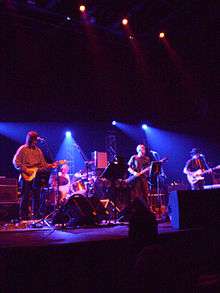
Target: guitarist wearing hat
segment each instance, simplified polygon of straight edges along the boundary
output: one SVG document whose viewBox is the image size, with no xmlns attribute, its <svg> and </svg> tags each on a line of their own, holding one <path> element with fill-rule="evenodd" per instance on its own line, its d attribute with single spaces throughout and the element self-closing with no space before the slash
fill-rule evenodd
<svg viewBox="0 0 220 293">
<path fill-rule="evenodd" d="M 16 169 L 20 171 L 21 175 L 21 193 L 20 212 L 19 210 L 21 220 L 28 220 L 28 208 L 29 198 L 32 194 L 32 217 L 35 219 L 39 218 L 40 191 L 41 185 L 40 187 L 40 182 L 39 177 L 40 171 L 45 171 L 49 168 L 55 168 L 57 164 L 49 164 L 47 163 L 41 150 L 37 145 L 37 143 L 39 136 L 37 132 L 33 131 L 29 131 L 26 136 L 26 143 L 20 146 L 14 156 L 13 160 L 13 164 Z"/>
<path fill-rule="evenodd" d="M 190 153 L 191 157 L 186 163 L 186 164 L 183 170 L 183 173 L 187 175 L 188 183 L 189 181 L 192 190 L 200 190 L 204 189 L 205 180 L 204 175 L 206 174 L 210 174 L 212 173 L 212 169 L 210 169 L 206 161 L 205 157 L 197 148 L 193 148 Z"/>
</svg>

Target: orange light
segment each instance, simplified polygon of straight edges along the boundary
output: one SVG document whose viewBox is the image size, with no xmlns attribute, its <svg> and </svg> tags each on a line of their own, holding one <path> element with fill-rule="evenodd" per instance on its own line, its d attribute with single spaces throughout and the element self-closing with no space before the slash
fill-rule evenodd
<svg viewBox="0 0 220 293">
<path fill-rule="evenodd" d="M 161 38 L 161 39 L 165 37 L 165 33 L 164 32 L 160 32 L 159 34 L 159 38 Z"/>
<path fill-rule="evenodd" d="M 123 18 L 122 20 L 122 24 L 125 26 L 128 25 L 128 19 L 127 18 Z"/>
<path fill-rule="evenodd" d="M 79 9 L 81 12 L 85 12 L 86 8 L 86 6 L 84 5 L 80 5 Z"/>
</svg>

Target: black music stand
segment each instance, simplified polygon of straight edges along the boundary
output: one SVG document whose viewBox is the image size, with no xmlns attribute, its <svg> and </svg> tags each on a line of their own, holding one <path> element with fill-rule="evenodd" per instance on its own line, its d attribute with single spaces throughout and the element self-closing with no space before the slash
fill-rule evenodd
<svg viewBox="0 0 220 293">
<path fill-rule="evenodd" d="M 109 163 L 100 176 L 100 178 L 104 178 L 110 181 L 111 183 L 112 193 L 111 197 L 113 205 L 114 222 L 115 221 L 116 223 L 117 217 L 117 211 L 118 209 L 116 204 L 117 194 L 117 187 L 119 180 L 123 178 L 126 170 L 127 170 L 127 167 L 124 161 L 123 157 L 119 156 L 115 156 L 113 161 Z"/>
</svg>

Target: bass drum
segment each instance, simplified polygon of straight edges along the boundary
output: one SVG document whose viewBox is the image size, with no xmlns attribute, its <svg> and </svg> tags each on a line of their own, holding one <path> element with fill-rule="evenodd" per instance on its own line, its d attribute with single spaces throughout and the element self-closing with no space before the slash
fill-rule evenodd
<svg viewBox="0 0 220 293">
<path fill-rule="evenodd" d="M 53 224 L 66 224 L 71 227 L 74 227 L 86 225 L 91 225 L 95 224 L 96 220 L 96 213 L 92 205 L 88 199 L 82 195 L 80 194 L 73 194 L 67 201 L 58 211 L 54 216 L 53 219 Z"/>
</svg>

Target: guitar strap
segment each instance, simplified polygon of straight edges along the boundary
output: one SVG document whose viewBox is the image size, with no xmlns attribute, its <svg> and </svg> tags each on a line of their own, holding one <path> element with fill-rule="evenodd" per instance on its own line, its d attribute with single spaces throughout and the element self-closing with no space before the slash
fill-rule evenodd
<svg viewBox="0 0 220 293">
<path fill-rule="evenodd" d="M 200 167 L 198 168 L 202 170 L 203 172 L 204 170 L 204 168 L 199 158 L 197 159 L 196 160 L 196 164 Z"/>
</svg>

